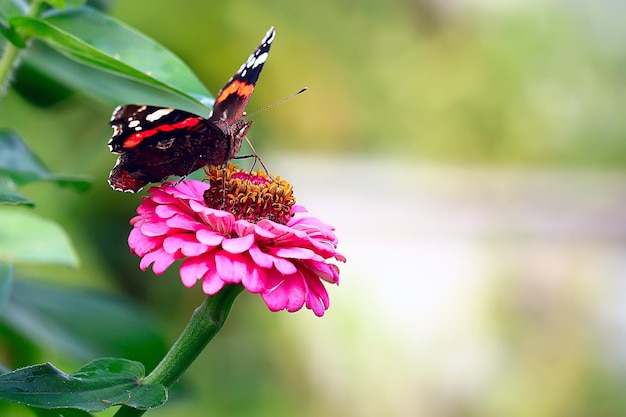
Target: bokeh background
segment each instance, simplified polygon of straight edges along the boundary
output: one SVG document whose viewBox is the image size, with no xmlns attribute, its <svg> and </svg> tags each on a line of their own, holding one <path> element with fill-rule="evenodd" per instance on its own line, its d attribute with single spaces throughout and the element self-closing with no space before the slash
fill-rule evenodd
<svg viewBox="0 0 626 417">
<path fill-rule="evenodd" d="M 307 85 L 308 93 L 255 116 L 250 136 L 269 169 L 293 183 L 298 201 L 338 230 L 341 252 L 348 257 L 339 287 L 330 288 L 331 308 L 323 319 L 308 312 L 271 314 L 257 296 L 240 295 L 226 326 L 185 377 L 167 405 L 148 414 L 155 416 L 406 416 L 425 417 L 578 416 L 611 417 L 626 415 L 626 120 L 623 109 L 626 90 L 626 4 L 617 0 L 590 2 L 579 0 L 322 0 L 314 2 L 265 1 L 139 0 L 111 2 L 112 15 L 159 41 L 185 60 L 212 92 L 216 92 L 255 47 L 269 26 L 276 26 L 277 38 L 248 110 L 269 105 Z M 79 270 L 47 269 L 50 281 L 131 296 L 159 322 L 169 341 L 173 341 L 202 297 L 200 289 L 184 290 L 175 272 L 159 275 L 138 272 L 138 259 L 130 255 L 125 242 L 138 197 L 111 191 L 105 180 L 116 159 L 105 147 L 111 132 L 107 122 L 113 106 L 79 94 L 55 105 L 53 110 L 34 107 L 10 91 L 0 107 L 0 124 L 16 128 L 52 171 L 91 175 L 95 184 L 86 195 L 44 184 L 28 185 L 22 192 L 38 201 L 38 212 L 65 225 L 83 261 Z"/>
</svg>

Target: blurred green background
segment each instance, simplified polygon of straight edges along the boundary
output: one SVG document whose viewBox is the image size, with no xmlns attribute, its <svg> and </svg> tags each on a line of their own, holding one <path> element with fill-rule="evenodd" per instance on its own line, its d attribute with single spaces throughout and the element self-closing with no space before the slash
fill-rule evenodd
<svg viewBox="0 0 626 417">
<path fill-rule="evenodd" d="M 140 0 L 112 2 L 109 9 L 114 16 L 157 40 L 179 55 L 215 94 L 273 25 L 277 30 L 276 42 L 247 111 L 252 111 L 275 102 L 307 85 L 308 93 L 255 116 L 250 136 L 271 171 L 290 180 L 302 205 L 337 229 L 341 250 L 348 258 L 339 288 L 330 288 L 331 308 L 322 320 L 307 312 L 270 314 L 259 298 L 246 294 L 239 297 L 225 328 L 199 359 L 165 407 L 148 413 L 155 416 L 354 416 L 495 417 L 499 416 L 626 416 L 626 215 L 626 119 L 623 115 L 626 89 L 626 30 L 622 22 L 626 6 L 618 1 L 505 1 L 347 0 L 298 3 L 281 0 L 214 2 L 195 0 Z M 200 289 L 184 290 L 175 271 L 160 277 L 138 271 L 138 258 L 129 255 L 126 241 L 138 196 L 112 192 L 105 180 L 116 159 L 105 147 L 111 132 L 107 122 L 114 105 L 76 94 L 50 108 L 33 107 L 11 90 L 0 105 L 0 124 L 17 130 L 52 171 L 91 175 L 95 185 L 84 195 L 47 184 L 30 185 L 21 190 L 38 203 L 36 211 L 65 225 L 83 261 L 78 271 L 47 267 L 44 275 L 54 282 L 130 295 L 158 319 L 171 342 L 202 298 Z"/>
</svg>

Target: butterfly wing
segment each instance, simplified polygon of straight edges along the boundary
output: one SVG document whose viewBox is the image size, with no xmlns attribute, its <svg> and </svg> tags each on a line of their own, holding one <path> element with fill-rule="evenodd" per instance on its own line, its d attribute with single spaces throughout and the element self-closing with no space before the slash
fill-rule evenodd
<svg viewBox="0 0 626 417">
<path fill-rule="evenodd" d="M 113 112 L 110 123 L 114 131 L 112 136 L 108 143 L 111 153 L 122 153 L 143 146 L 147 143 L 160 141 L 171 137 L 173 132 L 180 130 L 190 130 L 202 122 L 202 117 L 184 111 L 171 108 L 142 105 L 126 105 L 117 107 Z"/>
<path fill-rule="evenodd" d="M 234 125 L 241 120 L 264 65 L 268 57 L 271 46 L 275 36 L 275 31 L 272 26 L 266 34 L 260 44 L 220 91 L 216 99 L 209 119 L 219 125 Z"/>
<path fill-rule="evenodd" d="M 230 142 L 219 128 L 200 116 L 177 109 L 142 105 L 128 105 L 115 108 L 110 123 L 114 130 L 113 135 L 109 142 L 111 152 L 121 154 L 109 177 L 109 184 L 117 190 L 136 192 L 151 182 L 161 182 L 171 175 L 185 176 L 206 165 L 218 165 L 226 162 L 230 153 Z"/>
</svg>

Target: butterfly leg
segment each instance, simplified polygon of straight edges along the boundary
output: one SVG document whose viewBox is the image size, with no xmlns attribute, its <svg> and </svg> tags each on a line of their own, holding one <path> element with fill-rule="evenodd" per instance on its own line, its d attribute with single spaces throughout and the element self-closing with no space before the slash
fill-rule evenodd
<svg viewBox="0 0 626 417">
<path fill-rule="evenodd" d="M 253 153 L 248 155 L 236 156 L 232 159 L 241 159 L 254 158 L 255 160 L 253 166 L 254 168 L 254 164 L 258 161 L 268 176 L 274 183 L 278 183 L 272 176 L 267 168 L 258 154 L 250 141 L 246 136 L 245 138 L 249 146 Z"/>
</svg>

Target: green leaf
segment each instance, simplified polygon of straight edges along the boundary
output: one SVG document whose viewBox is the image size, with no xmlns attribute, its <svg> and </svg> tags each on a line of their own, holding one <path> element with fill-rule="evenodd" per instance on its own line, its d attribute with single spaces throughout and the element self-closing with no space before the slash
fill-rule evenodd
<svg viewBox="0 0 626 417">
<path fill-rule="evenodd" d="M 126 299 L 117 298 L 113 296 L 80 290 L 54 287 L 24 280 L 16 280 L 10 297 L 0 319 L 14 331 L 37 344 L 63 352 L 68 358 L 84 361 L 101 356 L 119 356 L 141 361 L 150 369 L 155 366 L 167 351 L 167 346 L 153 319 Z"/>
<path fill-rule="evenodd" d="M 65 0 L 45 0 L 45 4 L 46 3 L 58 9 L 64 9 L 65 7 Z"/>
<path fill-rule="evenodd" d="M 61 10 L 66 9 L 77 8 L 83 6 L 86 2 L 86 0 L 45 0 L 45 2 L 54 7 Z"/>
<path fill-rule="evenodd" d="M 39 408 L 31 408 L 31 411 L 38 417 L 93 417 L 92 414 L 82 410 L 74 409 L 69 409 L 65 408 L 50 410 Z"/>
<path fill-rule="evenodd" d="M 87 2 L 87 0 L 65 0 L 65 4 L 66 8 L 78 8 L 86 4 Z"/>
<path fill-rule="evenodd" d="M 22 1 L 10 0 L 0 0 L 0 34 L 7 39 L 14 45 L 20 48 L 24 48 L 26 45 L 23 39 L 17 34 L 12 26 L 8 23 L 8 19 L 12 16 L 26 15 L 28 4 Z"/>
<path fill-rule="evenodd" d="M 14 280 L 13 265 L 7 262 L 0 262 L 0 312 L 2 310 L 9 297 Z"/>
<path fill-rule="evenodd" d="M 58 9 L 75 8 L 79 7 L 85 4 L 87 0 L 45 0 L 45 2 Z"/>
<path fill-rule="evenodd" d="M 15 185 L 10 181 L 3 181 L 3 178 L 0 177 L 0 204 L 11 205 L 26 205 L 32 207 L 34 206 L 34 202 L 26 197 L 22 195 L 15 190 Z"/>
<path fill-rule="evenodd" d="M 78 258 L 67 236 L 60 226 L 51 221 L 37 217 L 31 213 L 13 208 L 6 208 L 0 207 L 0 261 L 48 264 L 54 264 L 78 267 Z"/>
<path fill-rule="evenodd" d="M 84 177 L 50 173 L 43 164 L 28 148 L 16 132 L 9 130 L 4 130 L 0 129 L 0 177 L 8 178 L 19 186 L 33 181 L 42 180 L 53 181 L 60 185 L 68 185 L 78 190 L 84 190 L 91 185 Z"/>
<path fill-rule="evenodd" d="M 47 62 L 40 66 L 32 65 L 25 57 L 32 53 L 32 48 L 34 44 L 42 44 L 39 42 L 31 42 L 28 49 L 22 55 L 20 64 L 16 69 L 14 73 L 11 88 L 26 100 L 35 105 L 41 107 L 49 107 L 65 100 L 74 94 L 74 90 L 50 77 L 46 72 L 45 68 L 51 64 Z"/>
<path fill-rule="evenodd" d="M 24 16 L 16 16 L 9 18 L 9 23 L 22 31 L 39 38 L 68 56 L 79 61 L 130 79 L 146 83 L 154 87 L 166 89 L 210 107 L 213 101 L 207 90 L 193 73 L 181 60 L 160 44 L 124 25 L 120 22 L 92 8 L 86 6 L 79 9 L 50 14 L 43 19 L 32 18 Z"/>
<path fill-rule="evenodd" d="M 26 43 L 15 31 L 11 26 L 6 25 L 2 22 L 0 22 L 0 34 L 5 38 L 10 41 L 13 45 L 19 48 L 25 48 Z"/>
<path fill-rule="evenodd" d="M 163 88 L 156 88 L 145 83 L 116 75 L 110 72 L 101 71 L 94 67 L 82 64 L 65 56 L 43 43 L 37 41 L 32 43 L 24 55 L 22 66 L 29 66 L 44 74 L 49 78 L 73 90 L 78 91 L 92 98 L 109 104 L 112 109 L 119 104 L 132 103 L 145 103 L 159 106 L 179 108 L 196 114 L 208 116 L 209 108 L 196 101 Z M 16 76 L 19 82 L 19 70 Z"/>
<path fill-rule="evenodd" d="M 95 360 L 69 375 L 48 363 L 26 367 L 0 376 L 0 398 L 26 405 L 48 409 L 61 408 L 74 408 L 91 412 L 102 411 L 114 405 L 126 405 L 133 408 L 144 409 L 153 408 L 163 404 L 167 399 L 167 389 L 161 385 L 155 384 L 150 385 L 142 384 L 141 380 L 145 374 L 142 363 L 122 359 L 104 358 Z"/>
</svg>

